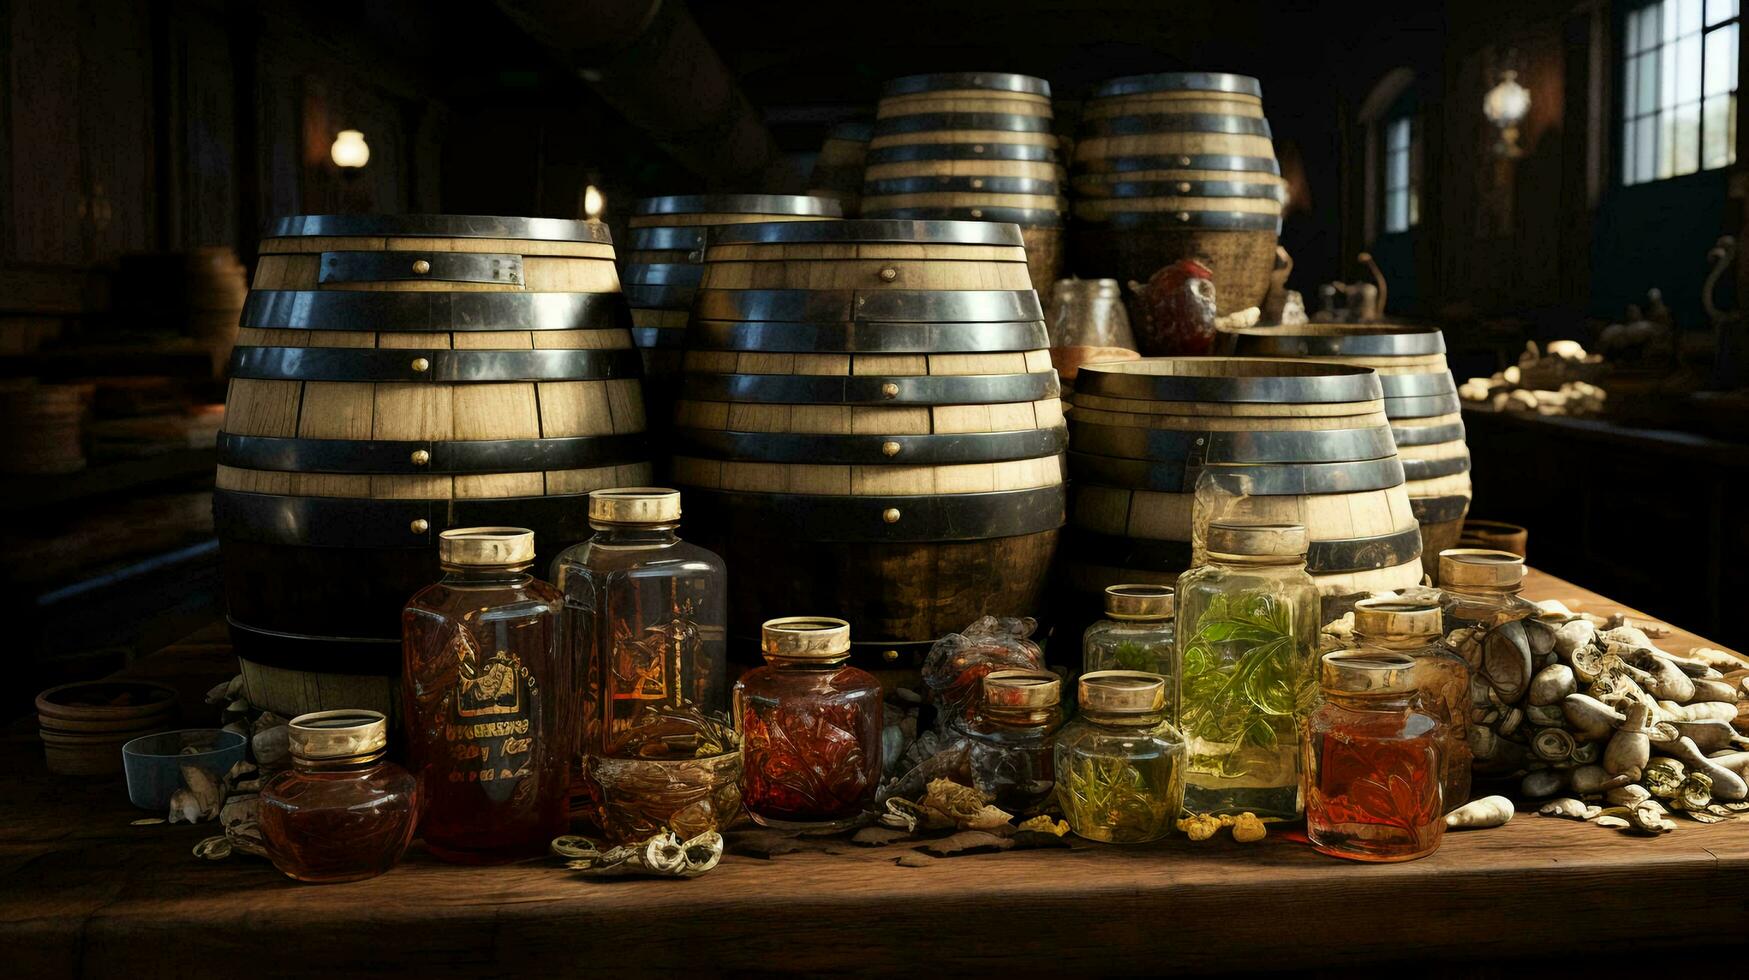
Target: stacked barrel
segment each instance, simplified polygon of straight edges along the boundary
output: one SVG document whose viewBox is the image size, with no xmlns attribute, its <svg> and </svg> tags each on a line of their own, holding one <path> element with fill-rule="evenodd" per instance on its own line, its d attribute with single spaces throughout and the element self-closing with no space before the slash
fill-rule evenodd
<svg viewBox="0 0 1749 980">
<path fill-rule="evenodd" d="M 1260 305 L 1268 290 L 1285 195 L 1268 123 L 1263 114 L 1260 83 L 1255 78 L 1221 73 L 1170 73 L 1119 78 L 1100 86 L 1086 104 L 1074 161 L 1074 269 L 1080 277 L 1146 282 L 1157 269 L 1187 257 L 1199 260 L 1212 271 L 1219 315 Z"/>
<path fill-rule="evenodd" d="M 811 196 L 742 194 L 665 196 L 637 200 L 630 219 L 631 243 L 624 265 L 624 289 L 631 311 L 634 341 L 643 355 L 646 395 L 652 432 L 659 439 L 668 431 L 681 364 L 681 352 L 689 309 L 700 277 L 704 252 L 714 227 L 753 222 L 834 220 L 843 214 L 837 201 Z"/>
<path fill-rule="evenodd" d="M 250 703 L 287 716 L 324 708 L 361 707 L 394 712 L 394 680 L 400 673 L 400 612 L 407 598 L 439 575 L 435 546 L 439 532 L 457 526 L 508 525 L 535 529 L 540 564 L 588 535 L 586 493 L 597 488 L 643 484 L 650 478 L 639 367 L 606 226 L 597 222 L 443 215 L 354 216 L 281 218 L 266 234 L 234 350 L 214 498 L 228 616 Z"/>
<path fill-rule="evenodd" d="M 860 212 L 860 199 L 869 142 L 872 137 L 871 123 L 852 121 L 834 125 L 823 142 L 810 176 L 808 194 L 839 201 L 844 217 L 857 217 Z"/>
<path fill-rule="evenodd" d="M 867 220 L 741 225 L 719 229 L 709 246 L 687 336 L 682 397 L 677 404 L 673 477 L 685 492 L 692 535 L 721 552 L 731 569 L 731 633 L 744 652 L 755 648 L 760 621 L 801 609 L 828 610 L 847 619 L 866 662 L 913 667 L 935 639 L 987 615 L 1035 615 L 1065 511 L 1062 452 L 1067 439 L 1040 306 L 1030 284 L 1021 234 L 1011 223 Z"/>
<path fill-rule="evenodd" d="M 1114 361 L 1084 365 L 1078 373 L 1068 461 L 1074 492 L 1064 548 L 1067 585 L 1084 596 L 1095 596 L 1108 585 L 1130 582 L 1171 583 L 1192 561 L 1192 528 L 1199 484 L 1206 479 L 1228 493 L 1242 493 L 1213 518 L 1251 523 L 1305 524 L 1312 542 L 1307 567 L 1327 597 L 1413 586 L 1421 580 L 1421 543 L 1378 374 L 1366 368 L 1272 359 L 1205 357 Z"/>
<path fill-rule="evenodd" d="M 1008 73 L 947 73 L 902 77 L 885 84 L 867 156 L 860 214 L 867 218 L 962 219 L 1015 223 L 1021 227 L 1033 289 L 1046 296 L 1063 268 L 1062 239 L 1068 206 L 1053 119 L 1049 84 L 1044 79 Z"/>
<path fill-rule="evenodd" d="M 1447 364 L 1443 336 L 1439 329 L 1385 324 L 1312 324 L 1307 326 L 1243 330 L 1226 335 L 1227 345 L 1238 355 L 1295 358 L 1373 368 L 1379 373 L 1386 412 L 1404 468 L 1411 505 L 1421 529 L 1424 561 L 1429 574 L 1437 575 L 1438 551 L 1456 547 L 1471 498 L 1470 461 L 1455 381 Z"/>
</svg>

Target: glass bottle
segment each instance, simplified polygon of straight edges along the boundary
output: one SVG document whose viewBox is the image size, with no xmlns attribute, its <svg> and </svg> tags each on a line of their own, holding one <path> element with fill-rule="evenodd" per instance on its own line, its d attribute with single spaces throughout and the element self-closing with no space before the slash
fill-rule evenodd
<svg viewBox="0 0 1749 980">
<path fill-rule="evenodd" d="M 1308 840 L 1323 853 L 1361 861 L 1390 862 L 1420 858 L 1435 851 L 1445 830 L 1441 783 L 1445 725 L 1425 708 L 1416 684 L 1417 660 L 1405 654 L 1380 650 L 1350 650 L 1326 654 L 1322 660 L 1321 685 L 1325 699 L 1308 721 L 1305 754 L 1309 788 L 1306 815 Z"/>
<path fill-rule="evenodd" d="M 848 664 L 851 646 L 848 622 L 827 617 L 788 617 L 768 621 L 762 625 L 762 648 L 767 664 L 747 672 L 735 685 L 733 699 L 735 721 L 743 742 L 743 791 L 745 807 L 758 824 L 780 828 L 841 828 L 849 825 L 873 799 L 881 770 L 882 690 L 874 676 Z"/>
<path fill-rule="evenodd" d="M 1388 598 L 1375 598 L 1358 601 L 1354 607 L 1356 645 L 1358 649 L 1399 653 L 1415 660 L 1414 683 L 1425 699 L 1427 709 L 1438 717 L 1445 726 L 1442 756 L 1442 798 L 1447 812 L 1465 804 L 1470 797 L 1472 753 L 1469 744 L 1469 726 L 1471 669 L 1465 660 L 1442 641 L 1440 606 L 1435 601 Z"/>
<path fill-rule="evenodd" d="M 260 789 L 259 822 L 269 858 L 280 871 L 299 881 L 325 883 L 354 881 L 381 875 L 399 861 L 413 835 L 417 818 L 417 781 L 408 771 L 386 759 L 387 720 L 380 712 L 348 709 L 309 713 L 292 719 L 288 727 L 292 768 L 271 775 Z"/>
<path fill-rule="evenodd" d="M 1170 833 L 1184 805 L 1186 748 L 1182 735 L 1167 720 L 1167 683 L 1159 674 L 1112 670 L 1084 674 L 1078 685 L 1080 714 L 1058 732 L 1054 752 L 1057 800 L 1073 833 L 1097 841 L 1127 843 L 1157 840 Z"/>
<path fill-rule="evenodd" d="M 1485 629 L 1536 615 L 1540 611 L 1535 604 L 1519 595 L 1522 586 L 1524 569 L 1523 558 L 1510 552 L 1482 549 L 1447 549 L 1439 554 L 1441 603 L 1443 618 L 1442 628 L 1447 632 L 1463 628 Z"/>
<path fill-rule="evenodd" d="M 666 745 L 669 761 L 696 761 L 708 755 L 736 754 L 711 733 L 719 719 L 727 732 L 726 582 L 724 562 L 714 553 L 678 538 L 682 495 L 667 488 L 618 488 L 589 493 L 589 521 L 596 534 L 558 556 L 552 567 L 552 581 L 564 595 L 565 643 L 574 674 L 580 731 L 572 779 L 574 797 L 604 823 L 601 808 L 619 807 L 635 795 L 649 798 L 639 787 L 685 773 L 701 779 L 727 765 L 684 766 L 672 773 L 656 774 L 634 766 L 599 766 L 600 759 L 651 759 L 650 751 Z M 651 724 L 666 732 L 653 739 L 633 730 Z M 674 726 L 697 728 L 696 737 L 675 739 Z M 713 817 L 699 830 L 720 829 Z"/>
<path fill-rule="evenodd" d="M 965 778 L 974 787 L 992 797 L 993 805 L 1016 815 L 1030 815 L 1040 810 L 1054 796 L 1053 737 L 1062 723 L 1060 700 L 1061 679 L 1053 671 L 1010 669 L 991 672 L 984 677 L 982 702 L 973 717 L 954 721 L 953 728 L 965 741 Z"/>
<path fill-rule="evenodd" d="M 444 577 L 414 596 L 403 612 L 403 701 L 409 759 L 424 798 L 420 832 L 434 856 L 459 863 L 497 863 L 546 853 L 552 838 L 568 830 L 568 771 L 576 736 L 574 715 L 568 708 L 572 672 L 559 647 L 561 593 L 528 573 L 535 554 L 533 532 L 520 528 L 484 527 L 446 530 L 440 534 L 439 555 Z"/>
<path fill-rule="evenodd" d="M 1119 584 L 1105 588 L 1105 610 L 1107 617 L 1089 626 L 1083 636 L 1083 670 L 1087 672 L 1118 669 L 1156 673 L 1166 678 L 1168 685 L 1168 719 L 1176 724 L 1179 705 L 1179 675 L 1175 625 L 1176 595 L 1172 587 L 1147 584 Z"/>
<path fill-rule="evenodd" d="M 1303 814 L 1300 741 L 1302 723 L 1317 699 L 1320 596 L 1305 566 L 1309 539 L 1303 525 L 1251 525 L 1211 522 L 1206 535 L 1207 563 L 1182 574 L 1178 584 L 1179 624 L 1177 639 L 1182 680 L 1181 726 L 1189 745 L 1185 807 L 1192 813 L 1235 814 L 1248 811 L 1265 820 L 1295 820 Z"/>
</svg>

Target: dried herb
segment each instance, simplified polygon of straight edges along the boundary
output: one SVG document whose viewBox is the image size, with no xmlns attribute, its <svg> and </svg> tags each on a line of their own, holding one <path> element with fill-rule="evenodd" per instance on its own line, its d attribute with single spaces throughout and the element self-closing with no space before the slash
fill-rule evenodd
<svg viewBox="0 0 1749 980">
<path fill-rule="evenodd" d="M 1086 837 L 1090 828 L 1109 828 L 1115 839 L 1127 839 L 1134 833 L 1145 833 L 1177 817 L 1169 801 L 1169 785 L 1173 760 L 1164 758 L 1163 765 L 1147 766 L 1147 772 L 1127 759 L 1084 755 L 1074 758 L 1067 770 L 1059 769 L 1057 774 L 1058 800 L 1070 824 Z M 1157 770 L 1165 781 L 1157 783 L 1148 776 Z"/>
<path fill-rule="evenodd" d="M 1244 774 L 1230 763 L 1245 748 L 1274 749 L 1282 737 L 1292 738 L 1297 725 L 1316 700 L 1317 686 L 1311 672 L 1305 668 L 1304 653 L 1293 634 L 1293 610 L 1277 596 L 1266 592 L 1250 592 L 1212 598 L 1185 644 L 1182 658 L 1183 718 L 1187 734 L 1206 743 L 1224 743 L 1232 747 L 1226 755 L 1212 760 L 1215 771 L 1228 778 Z"/>
<path fill-rule="evenodd" d="M 1121 669 L 1143 671 L 1153 671 L 1158 665 L 1161 651 L 1154 646 L 1148 646 L 1132 641 L 1125 641 L 1112 648 L 1112 654 Z"/>
</svg>

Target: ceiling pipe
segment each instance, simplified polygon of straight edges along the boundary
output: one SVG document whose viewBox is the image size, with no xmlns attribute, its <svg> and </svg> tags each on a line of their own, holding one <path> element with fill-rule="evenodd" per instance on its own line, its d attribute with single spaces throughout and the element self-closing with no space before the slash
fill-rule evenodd
<svg viewBox="0 0 1749 980">
<path fill-rule="evenodd" d="M 670 152 L 685 167 L 715 183 L 756 187 L 762 176 L 781 159 L 780 151 L 759 113 L 740 88 L 729 69 L 681 0 L 497 0 L 499 6 L 520 28 L 571 66 L 608 104 Z"/>
</svg>

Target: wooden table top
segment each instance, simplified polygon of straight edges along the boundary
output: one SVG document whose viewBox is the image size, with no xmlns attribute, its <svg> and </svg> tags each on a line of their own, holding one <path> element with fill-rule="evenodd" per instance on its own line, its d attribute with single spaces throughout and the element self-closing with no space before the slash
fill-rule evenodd
<svg viewBox="0 0 1749 980">
<path fill-rule="evenodd" d="M 926 859 L 914 867 L 894 863 L 911 845 L 869 849 L 834 840 L 825 850 L 758 858 L 730 855 L 707 876 L 693 881 L 585 880 L 544 862 L 482 869 L 442 865 L 416 846 L 402 865 L 378 879 L 342 885 L 299 886 L 259 859 L 206 863 L 189 852 L 214 826 L 139 826 L 118 781 L 51 778 L 32 737 L 15 734 L 0 745 L 0 759 L 15 776 L 0 791 L 0 939 L 18 976 L 126 974 L 131 977 L 390 970 L 421 976 L 589 969 L 614 973 L 783 971 L 1087 973 L 1256 971 L 1414 960 L 1422 965 L 1484 959 L 1526 963 L 1561 954 L 1644 956 L 1658 946 L 1713 946 L 1749 935 L 1749 822 L 1702 826 L 1683 820 L 1675 833 L 1648 839 L 1524 812 L 1499 829 L 1448 834 L 1438 852 L 1417 862 L 1371 866 L 1334 860 L 1275 834 L 1261 844 L 1167 842 L 1125 847 L 1076 841 L 1064 849 Z M 225 646 L 210 637 L 145 660 L 140 671 L 200 691 L 225 669 Z M 1559 579 L 1533 572 L 1525 594 L 1605 616 L 1624 607 Z M 1661 642 L 1674 651 L 1710 643 L 1678 630 Z"/>
</svg>

